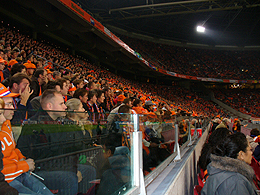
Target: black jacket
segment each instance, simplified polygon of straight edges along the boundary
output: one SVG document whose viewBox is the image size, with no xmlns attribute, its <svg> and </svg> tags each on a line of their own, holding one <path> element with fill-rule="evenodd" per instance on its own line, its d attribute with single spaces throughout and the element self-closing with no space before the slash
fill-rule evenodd
<svg viewBox="0 0 260 195">
<path fill-rule="evenodd" d="M 82 138 L 82 130 L 72 121 L 57 119 L 59 120 L 54 121 L 49 115 L 46 111 L 39 111 L 35 116 L 31 117 L 23 127 L 19 138 L 17 142 L 17 146 L 26 157 L 32 158 L 36 161 L 52 157 L 55 157 L 84 149 L 83 142 L 80 138 Z M 57 170 L 76 171 L 77 164 L 77 160 L 76 155 L 69 155 L 66 157 L 67 161 L 52 161 L 51 167 L 48 163 L 43 163 L 40 167 L 41 170 L 52 171 Z"/>
</svg>

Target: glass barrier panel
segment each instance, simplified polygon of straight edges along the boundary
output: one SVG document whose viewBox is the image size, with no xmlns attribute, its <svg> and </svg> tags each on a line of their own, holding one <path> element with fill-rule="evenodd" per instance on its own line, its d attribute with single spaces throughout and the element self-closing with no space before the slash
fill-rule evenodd
<svg viewBox="0 0 260 195">
<path fill-rule="evenodd" d="M 31 171 L 37 179 L 47 186 L 47 188 L 58 194 L 69 194 L 74 195 L 78 193 L 105 194 L 123 194 L 132 188 L 131 142 L 133 129 L 133 123 L 131 114 L 102 114 L 98 113 L 46 111 L 18 110 L 7 109 L 3 112 L 9 112 L 14 120 L 11 120 L 11 124 L 6 121 L 1 128 L 9 126 L 13 134 L 14 139 L 17 144 L 16 146 L 27 159 L 30 158 L 34 160 L 35 164 L 35 169 Z M 0 137 L 2 143 L 6 141 L 0 135 Z M 30 116 L 23 120 L 25 115 Z"/>
<path fill-rule="evenodd" d="M 203 134 L 202 130 L 205 130 L 205 126 L 208 124 L 208 120 L 202 117 L 180 116 L 179 117 L 173 116 L 162 115 L 158 116 L 150 115 L 141 115 L 140 118 L 140 131 L 144 131 L 143 148 L 143 163 L 144 175 L 147 176 L 158 166 L 172 154 L 174 153 L 175 144 L 176 136 L 180 147 L 186 147 L 190 141 L 189 138 L 189 133 L 191 133 L 191 139 L 194 139 L 197 135 L 195 135 L 196 130 L 199 137 Z M 177 136 L 175 131 L 176 123 L 178 130 L 178 134 Z"/>
<path fill-rule="evenodd" d="M 138 115 L 139 122 L 134 121 L 134 115 L 128 114 L 101 113 L 66 111 L 21 110 L 5 109 L 4 113 L 11 122 L 6 121 L 2 126 L 2 130 L 9 128 L 17 145 L 16 146 L 27 159 L 30 158 L 34 160 L 36 168 L 32 171 L 35 176 L 53 192 L 60 194 L 92 193 L 97 194 L 124 194 L 133 187 L 133 163 L 130 162 L 133 157 L 132 147 L 133 145 L 133 132 L 135 128 L 142 132 L 143 172 L 145 176 L 150 173 L 174 152 L 175 141 L 176 135 L 180 147 L 188 143 L 189 128 L 202 129 L 208 124 L 208 119 L 200 117 L 177 117 L 165 114 L 163 115 L 157 115 L 153 113 Z M 6 142 L 3 136 L 0 136 L 3 145 L 7 146 L 10 142 Z M 175 134 L 176 123 L 178 128 L 178 135 Z M 195 129 L 192 136 L 195 137 Z"/>
<path fill-rule="evenodd" d="M 145 177 L 151 172 L 159 165 L 168 157 L 173 153 L 175 138 L 174 118 L 170 117 L 158 116 L 151 114 L 146 115 L 139 116 L 140 125 L 140 129 L 143 133 L 142 145 L 143 147 L 143 168 Z"/>
</svg>

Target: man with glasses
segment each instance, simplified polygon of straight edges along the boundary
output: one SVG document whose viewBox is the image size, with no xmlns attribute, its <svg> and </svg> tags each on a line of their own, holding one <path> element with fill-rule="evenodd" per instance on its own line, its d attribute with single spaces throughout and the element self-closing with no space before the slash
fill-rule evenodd
<svg viewBox="0 0 260 195">
<path fill-rule="evenodd" d="M 13 117 L 14 113 L 13 98 L 20 95 L 16 93 L 11 93 L 4 85 L 0 84 L 0 98 L 4 99 L 5 107 L 4 116 L 6 119 L 1 128 L 0 135 L 0 140 L 2 144 L 2 152 L 4 156 L 3 159 L 3 168 L 2 172 L 5 176 L 5 181 L 9 182 L 9 185 L 16 189 L 19 193 L 32 194 L 43 194 L 50 195 L 52 194 L 49 189 L 34 176 L 30 173 L 35 170 L 35 165 L 34 160 L 30 158 L 26 159 L 20 151 L 20 150 L 16 148 L 16 144 L 13 135 L 10 121 Z"/>
</svg>

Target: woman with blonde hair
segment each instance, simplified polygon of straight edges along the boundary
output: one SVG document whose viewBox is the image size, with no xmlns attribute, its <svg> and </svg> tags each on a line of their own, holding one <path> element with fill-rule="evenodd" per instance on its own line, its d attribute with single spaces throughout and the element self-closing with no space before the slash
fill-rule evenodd
<svg viewBox="0 0 260 195">
<path fill-rule="evenodd" d="M 75 121 L 79 129 L 78 131 L 76 127 L 75 129 L 75 141 L 77 142 L 75 146 L 74 145 L 74 149 L 79 148 L 77 150 L 85 148 L 84 144 L 89 142 L 86 140 L 90 140 L 90 136 L 92 136 L 92 123 L 88 121 L 87 122 L 88 114 L 83 107 L 83 106 L 80 100 L 76 98 L 73 98 L 69 100 L 64 104 L 67 106 L 67 112 L 68 110 L 67 116 L 71 121 Z M 87 190 L 93 185 L 88 182 L 96 178 L 96 171 L 94 167 L 88 165 L 82 164 L 78 164 L 78 171 L 77 173 L 79 185 L 79 192 L 87 193 Z"/>
<path fill-rule="evenodd" d="M 82 121 L 87 119 L 88 118 L 88 114 L 83 107 L 82 103 L 79 99 L 75 98 L 73 98 L 69 100 L 64 104 L 67 106 L 67 112 L 68 110 L 67 117 L 74 121 L 79 121 L 83 120 Z"/>
<path fill-rule="evenodd" d="M 78 99 L 77 98 L 73 98 L 69 100 L 64 104 L 67 106 L 67 116 L 70 120 L 74 121 L 79 125 L 81 129 L 83 134 L 82 136 L 89 136 L 89 134 L 92 138 L 92 132 L 91 127 L 92 129 L 92 123 L 89 121 L 88 120 L 89 115 L 88 114 L 83 107 L 83 106 L 82 102 Z"/>
</svg>

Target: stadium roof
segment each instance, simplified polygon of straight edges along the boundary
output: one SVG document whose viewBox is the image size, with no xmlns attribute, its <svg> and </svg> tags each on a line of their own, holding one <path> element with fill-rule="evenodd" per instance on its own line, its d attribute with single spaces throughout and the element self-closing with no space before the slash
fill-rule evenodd
<svg viewBox="0 0 260 195">
<path fill-rule="evenodd" d="M 160 38 L 175 40 L 184 43 L 188 42 L 213 45 L 228 45 L 247 46 L 260 45 L 260 0 L 189 0 L 185 1 L 159 0 L 97 0 L 93 1 L 87 0 L 74 0 L 79 5 L 105 26 L 109 27 L 112 26 L 132 32 Z M 203 25 L 206 29 L 205 35 L 196 33 L 196 25 Z"/>
</svg>

